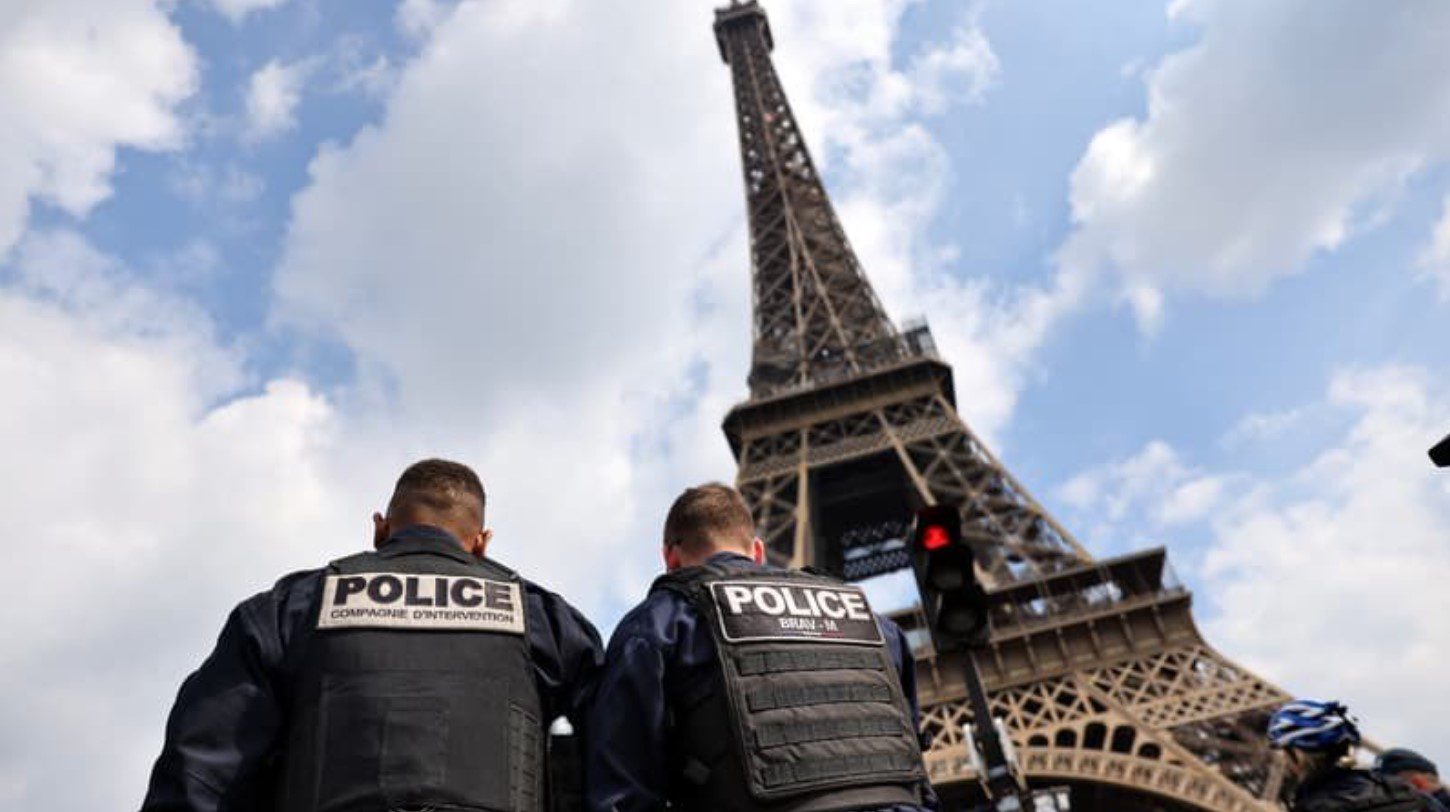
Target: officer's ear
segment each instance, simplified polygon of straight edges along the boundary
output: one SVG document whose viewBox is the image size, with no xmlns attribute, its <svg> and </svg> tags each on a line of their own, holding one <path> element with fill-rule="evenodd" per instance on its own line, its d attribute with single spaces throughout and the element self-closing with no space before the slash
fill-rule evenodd
<svg viewBox="0 0 1450 812">
<path fill-rule="evenodd" d="M 493 531 L 490 529 L 482 529 L 471 538 L 467 545 L 468 551 L 476 557 L 481 558 L 485 557 L 487 547 L 493 536 Z"/>
<path fill-rule="evenodd" d="M 372 517 L 374 526 L 374 535 L 373 544 L 375 549 L 380 547 L 386 542 L 390 535 L 390 526 L 389 522 L 382 514 L 375 512 Z"/>
<path fill-rule="evenodd" d="M 756 536 L 752 541 L 750 554 L 755 563 L 763 565 L 766 561 L 765 552 L 765 547 L 762 539 Z"/>
<path fill-rule="evenodd" d="M 662 555 L 667 572 L 673 572 L 683 567 L 683 563 L 681 559 L 680 552 L 681 546 L 667 544 L 662 547 Z"/>
</svg>

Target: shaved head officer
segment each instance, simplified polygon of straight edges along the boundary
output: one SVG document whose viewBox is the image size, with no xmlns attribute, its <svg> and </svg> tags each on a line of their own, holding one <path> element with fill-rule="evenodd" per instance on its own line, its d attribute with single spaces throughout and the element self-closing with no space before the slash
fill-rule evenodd
<svg viewBox="0 0 1450 812">
<path fill-rule="evenodd" d="M 560 597 L 537 586 L 487 556 L 492 534 L 484 525 L 485 491 L 475 472 L 460 463 L 431 459 L 412 464 L 399 478 L 384 515 L 374 513 L 374 549 L 335 560 L 323 568 L 291 574 L 234 609 L 212 653 L 179 689 L 142 811 L 220 812 L 261 809 L 283 812 L 350 812 L 435 809 L 533 812 L 544 808 L 547 729 L 555 718 L 566 715 L 581 734 L 587 719 L 586 701 L 603 655 L 594 626 Z"/>
</svg>

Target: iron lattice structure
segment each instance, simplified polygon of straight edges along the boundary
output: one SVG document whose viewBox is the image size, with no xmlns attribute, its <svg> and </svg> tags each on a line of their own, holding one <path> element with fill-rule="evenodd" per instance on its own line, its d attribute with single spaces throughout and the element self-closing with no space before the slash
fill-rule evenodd
<svg viewBox="0 0 1450 812">
<path fill-rule="evenodd" d="M 1005 720 L 1029 780 L 1078 786 L 1076 808 L 1271 810 L 1282 776 L 1261 740 L 1267 713 L 1287 695 L 1209 648 L 1191 619 L 1191 594 L 1173 580 L 1161 548 L 1109 560 L 1095 559 L 1042 508 L 970 431 L 957 413 L 951 369 L 937 357 L 926 325 L 898 331 L 876 297 L 837 219 L 771 61 L 772 35 L 764 10 L 751 0 L 717 10 L 714 28 L 722 57 L 732 72 L 750 232 L 754 313 L 750 399 L 731 410 L 723 426 L 739 465 L 737 484 L 750 503 L 772 559 L 783 564 L 820 566 L 854 581 L 908 566 L 904 535 L 912 512 L 926 504 L 957 504 L 994 602 L 990 647 L 978 658 L 995 713 Z M 930 776 L 946 795 L 975 784 L 961 732 L 970 715 L 960 660 L 931 651 L 928 636 L 917 633 L 920 686 Z M 919 612 L 898 617 L 909 632 L 922 630 Z"/>
</svg>

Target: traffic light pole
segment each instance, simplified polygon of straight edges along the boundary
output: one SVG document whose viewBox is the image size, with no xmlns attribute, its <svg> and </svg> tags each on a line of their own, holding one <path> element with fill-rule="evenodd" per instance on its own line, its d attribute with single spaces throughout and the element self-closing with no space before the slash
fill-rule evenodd
<svg viewBox="0 0 1450 812">
<path fill-rule="evenodd" d="M 927 622 L 938 655 L 957 651 L 963 655 L 964 675 L 973 720 L 970 746 L 990 807 L 1001 812 L 1016 810 L 1065 810 L 1070 803 L 1065 789 L 1032 793 L 1009 760 L 1009 751 L 994 721 L 975 657 L 990 644 L 990 598 L 978 582 L 972 545 L 964 539 L 961 514 L 954 505 L 938 504 L 918 509 L 913 525 L 909 550 Z"/>
<path fill-rule="evenodd" d="M 997 730 L 976 662 L 976 651 L 968 648 L 964 653 L 966 683 L 974 722 L 973 731 L 984 762 L 985 774 L 984 778 L 989 799 L 1001 798 L 1018 793 L 1022 788 L 1013 774 L 1002 742 Z"/>
</svg>

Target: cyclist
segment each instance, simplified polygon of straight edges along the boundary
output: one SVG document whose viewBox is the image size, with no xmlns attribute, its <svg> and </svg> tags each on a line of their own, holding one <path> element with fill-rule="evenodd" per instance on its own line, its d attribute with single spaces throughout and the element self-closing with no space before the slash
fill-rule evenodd
<svg viewBox="0 0 1450 812">
<path fill-rule="evenodd" d="M 1287 800 L 1290 810 L 1301 812 L 1446 812 L 1438 804 L 1399 779 L 1354 767 L 1353 756 L 1362 739 L 1357 723 L 1341 703 L 1302 699 L 1286 703 L 1271 716 L 1267 732 L 1271 746 L 1284 752 L 1293 793 Z"/>
</svg>

